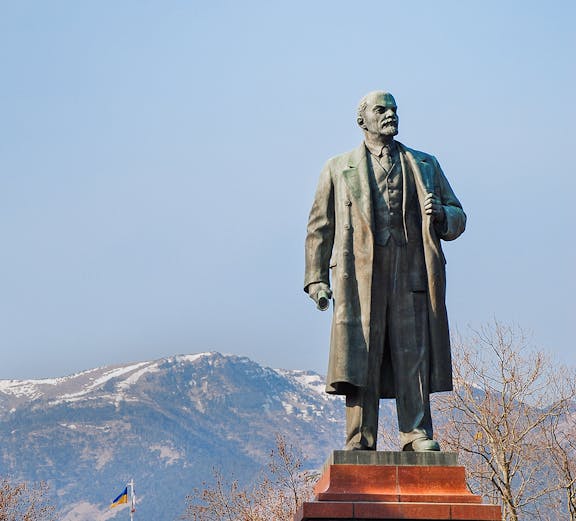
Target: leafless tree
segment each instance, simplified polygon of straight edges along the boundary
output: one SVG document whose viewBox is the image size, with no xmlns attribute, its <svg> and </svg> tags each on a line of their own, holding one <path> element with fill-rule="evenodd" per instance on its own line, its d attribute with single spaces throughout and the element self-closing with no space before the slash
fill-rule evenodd
<svg viewBox="0 0 576 521">
<path fill-rule="evenodd" d="M 564 417 L 574 396 L 574 387 L 565 385 L 570 376 L 553 363 L 547 355 L 540 351 L 529 349 L 525 335 L 521 329 L 504 325 L 495 320 L 465 340 L 456 339 L 453 346 L 455 391 L 435 399 L 436 405 L 448 421 L 440 426 L 444 449 L 458 452 L 468 472 L 470 489 L 496 503 L 502 503 L 504 521 L 516 521 L 520 519 L 566 519 L 550 510 L 561 486 L 555 469 L 551 462 L 551 436 Z M 573 494 L 573 481 L 569 492 Z"/>
<path fill-rule="evenodd" d="M 549 454 L 546 462 L 555 472 L 560 493 L 555 510 L 563 512 L 563 518 L 576 521 L 576 413 L 573 402 L 566 410 L 565 414 L 551 417 L 548 425 L 544 432 Z M 564 387 L 564 394 L 576 396 L 576 378 L 573 371 L 563 368 L 558 368 L 558 372 L 555 385 Z"/>
<path fill-rule="evenodd" d="M 214 482 L 210 484 L 205 483 L 201 489 L 197 489 L 186 499 L 187 505 L 183 519 L 194 521 L 291 521 L 295 512 L 302 502 L 310 498 L 313 483 L 317 478 L 317 474 L 302 469 L 302 456 L 296 448 L 288 444 L 283 436 L 278 435 L 276 439 L 276 448 L 271 451 L 270 458 L 267 466 L 252 485 L 248 487 L 242 487 L 237 480 L 227 480 L 218 469 L 214 471 Z"/>
<path fill-rule="evenodd" d="M 48 499 L 48 486 L 43 482 L 32 485 L 26 482 L 21 482 L 15 483 L 6 478 L 0 478 L 0 521 L 56 521 L 55 508 Z"/>
</svg>

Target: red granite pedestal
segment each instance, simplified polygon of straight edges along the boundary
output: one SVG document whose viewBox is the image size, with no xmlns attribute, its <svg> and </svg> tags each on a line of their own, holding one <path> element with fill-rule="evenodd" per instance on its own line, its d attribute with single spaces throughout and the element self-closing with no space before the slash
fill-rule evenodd
<svg viewBox="0 0 576 521">
<path fill-rule="evenodd" d="M 501 510 L 499 506 L 482 504 L 481 497 L 471 494 L 466 487 L 464 467 L 457 465 L 456 455 L 447 453 L 429 453 L 357 452 L 335 451 L 324 467 L 323 473 L 314 490 L 316 500 L 304 503 L 293 521 L 333 521 L 362 520 L 366 521 L 389 520 L 442 520 L 501 521 Z"/>
</svg>

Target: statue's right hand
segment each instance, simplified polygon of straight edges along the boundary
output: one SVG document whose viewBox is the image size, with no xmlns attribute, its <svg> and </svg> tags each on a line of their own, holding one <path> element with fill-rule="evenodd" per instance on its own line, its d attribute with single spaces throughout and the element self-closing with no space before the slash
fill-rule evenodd
<svg viewBox="0 0 576 521">
<path fill-rule="evenodd" d="M 329 285 L 323 282 L 316 283 L 312 283 L 308 288 L 309 295 L 316 303 L 318 309 L 323 311 L 328 309 L 329 305 L 329 302 L 332 297 L 332 292 L 330 289 Z"/>
</svg>

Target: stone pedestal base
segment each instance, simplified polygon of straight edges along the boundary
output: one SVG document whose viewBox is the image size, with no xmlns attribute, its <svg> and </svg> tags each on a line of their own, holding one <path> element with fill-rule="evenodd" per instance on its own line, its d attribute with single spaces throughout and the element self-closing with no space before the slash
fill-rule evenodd
<svg viewBox="0 0 576 521">
<path fill-rule="evenodd" d="M 316 500 L 304 503 L 295 517 L 295 521 L 348 521 L 361 519 L 365 521 L 390 520 L 444 520 L 501 521 L 501 507 L 482 504 L 480 496 L 473 495 L 466 488 L 464 467 L 458 466 L 456 454 L 451 453 L 433 452 L 422 453 L 404 452 L 334 451 L 324 467 L 322 475 L 314 490 Z"/>
</svg>

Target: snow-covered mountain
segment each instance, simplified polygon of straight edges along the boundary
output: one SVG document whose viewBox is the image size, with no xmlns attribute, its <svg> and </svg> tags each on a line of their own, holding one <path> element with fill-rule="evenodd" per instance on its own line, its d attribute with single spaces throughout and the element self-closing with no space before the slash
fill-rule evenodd
<svg viewBox="0 0 576 521">
<path fill-rule="evenodd" d="M 341 447 L 344 433 L 342 400 L 324 394 L 323 378 L 313 372 L 278 370 L 263 367 L 247 358 L 212 352 L 178 356 L 152 361 L 97 368 L 62 378 L 20 381 L 0 380 L 0 474 L 20 479 L 48 481 L 66 521 L 94 521 L 119 518 L 127 513 L 108 509 L 109 503 L 131 477 L 135 479 L 139 501 L 138 514 L 141 519 L 175 520 L 183 511 L 185 495 L 211 478 L 212 468 L 218 467 L 240 479 L 248 479 L 266 461 L 278 432 L 302 450 L 309 468 L 319 467 L 332 449 Z"/>
</svg>

